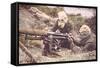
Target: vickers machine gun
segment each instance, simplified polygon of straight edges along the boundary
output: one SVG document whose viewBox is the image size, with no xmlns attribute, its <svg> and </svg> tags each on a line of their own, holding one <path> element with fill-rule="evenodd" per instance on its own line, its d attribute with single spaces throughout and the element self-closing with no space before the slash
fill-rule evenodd
<svg viewBox="0 0 100 68">
<path fill-rule="evenodd" d="M 37 30 L 19 30 L 19 34 L 25 34 L 26 35 L 25 38 L 32 40 L 32 39 L 35 40 L 41 40 L 45 38 L 43 37 L 47 37 L 53 39 L 66 39 L 67 36 L 68 38 L 68 34 L 58 33 L 54 32 L 50 32 Z"/>
<path fill-rule="evenodd" d="M 48 52 L 51 53 L 53 51 L 59 50 L 61 46 L 60 42 L 61 40 L 65 40 L 70 36 L 67 34 L 59 33 L 53 32 L 39 31 L 34 30 L 36 31 L 31 30 L 33 31 L 29 30 L 31 31 L 27 30 L 19 30 L 20 35 L 21 34 L 24 34 L 25 36 L 25 40 L 39 40 L 43 40 L 44 48 L 44 53 L 47 54 Z M 26 41 L 26 42 L 27 42 L 28 41 Z"/>
</svg>

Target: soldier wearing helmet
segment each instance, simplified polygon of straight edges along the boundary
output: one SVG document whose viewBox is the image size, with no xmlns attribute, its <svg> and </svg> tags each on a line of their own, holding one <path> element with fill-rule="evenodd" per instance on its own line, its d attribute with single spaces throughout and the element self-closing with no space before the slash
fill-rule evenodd
<svg viewBox="0 0 100 68">
<path fill-rule="evenodd" d="M 70 33 L 72 29 L 72 24 L 71 23 L 69 23 L 69 21 L 68 21 L 68 17 L 64 11 L 60 11 L 60 12 L 58 12 L 58 18 L 53 28 L 51 30 L 52 32 L 64 33 L 65 34 L 67 33 L 67 34 Z M 45 47 L 44 47 L 44 52 L 43 52 L 44 55 L 47 55 L 47 53 L 50 53 L 51 51 L 54 51 L 55 52 L 55 51 L 61 51 L 61 47 L 67 48 L 70 49 L 70 42 L 69 39 L 66 38 L 65 40 L 58 40 L 58 39 L 53 39 L 54 42 L 57 42 L 57 45 L 54 45 L 50 48 L 50 44 L 48 42 L 44 41 Z M 50 39 L 46 39 L 46 40 L 50 40 Z M 51 48 L 52 48 L 52 49 Z M 51 50 L 50 50 L 51 49 Z"/>
<path fill-rule="evenodd" d="M 74 43 L 83 49 L 81 50 L 87 52 L 88 51 L 92 51 L 96 49 L 96 38 L 95 34 L 92 33 L 90 27 L 87 25 L 82 25 L 80 29 L 79 30 L 79 35 L 78 39 L 80 40 L 74 39 Z"/>
<path fill-rule="evenodd" d="M 68 21 L 68 17 L 66 13 L 63 11 L 59 12 L 58 13 L 58 20 L 57 20 L 55 25 L 54 26 L 52 30 L 52 31 L 56 32 L 54 31 L 58 30 L 62 33 L 70 33 L 70 32 L 72 29 L 72 24 Z"/>
<path fill-rule="evenodd" d="M 66 34 L 70 33 L 73 28 L 71 23 L 69 22 L 67 14 L 63 11 L 59 11 L 61 12 L 58 12 L 58 21 L 57 19 L 56 23 L 52 29 L 53 32 L 66 33 L 64 34 L 68 33 Z M 62 40 L 60 41 L 60 45 L 58 46 L 70 49 L 70 43 L 68 39 L 64 40 Z M 58 49 L 59 49 L 59 48 L 58 47 Z"/>
</svg>

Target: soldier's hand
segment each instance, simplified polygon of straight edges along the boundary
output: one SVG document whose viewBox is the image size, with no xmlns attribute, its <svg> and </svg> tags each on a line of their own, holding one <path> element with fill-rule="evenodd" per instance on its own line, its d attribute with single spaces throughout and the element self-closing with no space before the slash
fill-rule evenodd
<svg viewBox="0 0 100 68">
<path fill-rule="evenodd" d="M 70 36 L 68 37 L 74 38 L 73 34 L 71 33 L 67 34 Z"/>
<path fill-rule="evenodd" d="M 72 43 L 73 41 L 72 37 L 68 36 L 68 41 Z"/>
</svg>

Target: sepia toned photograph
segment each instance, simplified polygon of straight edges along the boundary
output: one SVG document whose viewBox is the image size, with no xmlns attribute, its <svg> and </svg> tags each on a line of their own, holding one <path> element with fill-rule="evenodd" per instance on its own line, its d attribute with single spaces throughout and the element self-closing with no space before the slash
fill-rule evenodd
<svg viewBox="0 0 100 68">
<path fill-rule="evenodd" d="M 33 4 L 18 4 L 19 19 L 18 23 L 19 27 L 18 30 L 19 30 L 18 34 L 19 34 L 18 40 L 19 44 L 18 50 L 19 56 L 18 54 L 19 61 L 18 59 L 19 64 L 37 64 L 42 63 L 65 62 L 84 61 L 88 61 L 97 60 L 97 8 L 95 7 L 90 7 L 82 6 L 84 7 L 78 6 L 57 5 Z"/>
</svg>

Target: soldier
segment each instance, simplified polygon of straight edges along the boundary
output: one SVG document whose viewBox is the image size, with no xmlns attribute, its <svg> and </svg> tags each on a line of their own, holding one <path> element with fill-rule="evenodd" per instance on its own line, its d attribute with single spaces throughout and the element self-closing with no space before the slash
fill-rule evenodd
<svg viewBox="0 0 100 68">
<path fill-rule="evenodd" d="M 83 52 L 92 51 L 96 49 L 96 38 L 95 34 L 92 33 L 90 28 L 88 28 L 90 27 L 86 25 L 82 25 L 79 31 L 79 35 L 76 40 L 76 38 L 75 37 L 73 41 L 77 46 L 81 47 L 81 48 Z"/>
<path fill-rule="evenodd" d="M 51 30 L 52 32 L 56 32 L 66 34 L 66 33 L 69 34 L 71 32 L 72 28 L 72 24 L 68 21 L 68 17 L 64 11 L 60 11 L 62 12 L 58 12 L 58 20 L 57 20 L 55 25 L 54 26 Z M 53 42 L 51 43 L 58 43 L 51 46 L 49 45 L 51 45 L 50 40 L 50 39 L 45 38 L 43 43 L 45 44 L 44 48 L 44 52 L 45 56 L 46 54 L 51 52 L 52 51 L 61 51 L 61 47 L 67 48 L 70 49 L 70 38 L 67 38 L 63 40 L 54 39 L 52 40 Z"/>
<path fill-rule="evenodd" d="M 54 32 L 58 31 L 58 32 L 66 34 L 66 33 L 69 34 L 73 28 L 72 24 L 69 22 L 68 17 L 64 11 L 62 11 L 58 13 L 58 19 L 55 25 L 52 30 Z M 60 41 L 61 47 L 67 48 L 70 49 L 70 43 L 68 39 L 66 37 L 66 40 L 62 40 Z"/>
</svg>

